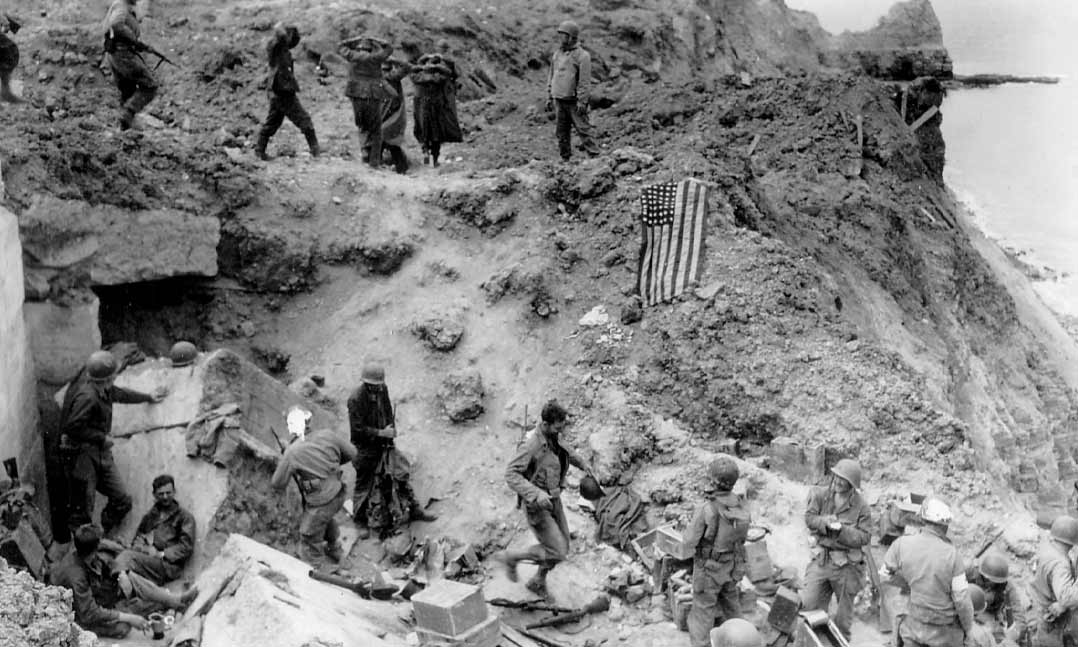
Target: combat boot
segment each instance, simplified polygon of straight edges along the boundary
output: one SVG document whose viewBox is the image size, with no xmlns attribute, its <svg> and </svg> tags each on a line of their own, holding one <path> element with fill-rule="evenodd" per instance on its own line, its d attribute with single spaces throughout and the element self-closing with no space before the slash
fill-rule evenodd
<svg viewBox="0 0 1078 647">
<path fill-rule="evenodd" d="M 309 147 L 310 155 L 315 158 L 320 156 L 320 148 L 315 131 L 311 129 L 303 132 Z"/>
<path fill-rule="evenodd" d="M 258 139 L 255 143 L 255 157 L 256 157 L 264 162 L 269 160 L 270 156 L 266 154 L 266 147 L 269 146 L 269 138 L 264 135 L 259 135 Z"/>
</svg>

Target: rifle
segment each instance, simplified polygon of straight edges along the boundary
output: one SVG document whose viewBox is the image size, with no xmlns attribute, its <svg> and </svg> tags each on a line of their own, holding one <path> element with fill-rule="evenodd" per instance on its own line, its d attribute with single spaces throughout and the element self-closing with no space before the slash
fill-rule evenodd
<svg viewBox="0 0 1078 647">
<path fill-rule="evenodd" d="M 574 622 L 592 613 L 600 613 L 609 610 L 610 602 L 609 598 L 605 595 L 601 595 L 585 606 L 567 613 L 555 615 L 526 625 L 525 629 L 529 630 L 544 627 L 557 626 Z"/>
<path fill-rule="evenodd" d="M 391 585 L 374 583 L 359 579 L 353 580 L 327 573 L 311 570 L 307 573 L 311 579 L 349 590 L 365 599 L 388 600 L 397 592 L 397 587 Z"/>
<path fill-rule="evenodd" d="M 547 604 L 541 601 L 515 601 L 503 598 L 495 598 L 489 601 L 490 605 L 506 608 L 520 609 L 528 611 L 540 611 L 556 613 L 569 613 L 575 610 L 571 608 L 556 606 Z"/>
<path fill-rule="evenodd" d="M 983 556 L 994 543 L 1004 533 L 1004 529 L 1000 529 L 991 535 L 974 554 L 974 560 L 976 560 Z"/>
<path fill-rule="evenodd" d="M 138 46 L 143 50 L 160 58 L 152 70 L 156 71 L 162 63 L 168 63 L 173 66 L 178 68 L 179 66 L 157 49 L 140 41 Z"/>
<path fill-rule="evenodd" d="M 307 501 L 305 493 L 299 478 L 297 474 L 293 473 L 292 478 L 299 491 L 303 508 L 307 509 Z M 282 456 L 285 454 L 286 449 L 274 430 L 271 426 L 269 429 L 271 433 L 276 441 Z"/>
</svg>

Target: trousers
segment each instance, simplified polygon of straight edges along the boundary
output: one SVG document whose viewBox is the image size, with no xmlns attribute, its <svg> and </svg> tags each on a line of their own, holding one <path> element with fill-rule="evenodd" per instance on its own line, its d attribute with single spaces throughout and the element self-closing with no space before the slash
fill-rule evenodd
<svg viewBox="0 0 1078 647">
<path fill-rule="evenodd" d="M 109 448 L 83 444 L 74 459 L 69 475 L 70 499 L 69 525 L 73 529 L 92 521 L 92 515 L 95 508 L 96 493 L 100 493 L 107 497 L 107 502 L 101 514 L 101 525 L 106 535 L 120 525 L 132 507 L 132 499 L 127 493 Z"/>
<path fill-rule="evenodd" d="M 301 132 L 306 133 L 314 130 L 313 122 L 300 101 L 297 94 L 293 92 L 287 93 L 281 93 L 271 92 L 269 110 L 267 116 L 260 129 L 259 136 L 268 140 L 277 132 L 287 117 Z"/>
<path fill-rule="evenodd" d="M 574 127 L 580 139 L 580 149 L 591 155 L 598 154 L 598 148 L 592 137 L 590 121 L 586 113 L 580 113 L 575 99 L 556 99 L 556 134 L 561 157 L 565 160 L 570 159 L 572 151 L 571 144 L 572 131 Z"/>
<path fill-rule="evenodd" d="M 308 560 L 319 557 L 323 554 L 323 547 L 331 549 L 335 546 L 340 536 L 339 526 L 334 518 L 337 512 L 341 510 L 345 499 L 346 489 L 342 487 L 335 497 L 325 504 L 320 506 L 309 506 L 305 508 L 301 516 L 299 530 L 302 544 L 300 548 L 301 557 Z"/>
<path fill-rule="evenodd" d="M 353 97 L 352 101 L 354 121 L 359 131 L 360 145 L 363 157 L 370 166 L 377 167 L 381 165 L 382 143 L 382 98 L 365 98 Z"/>
<path fill-rule="evenodd" d="M 815 558 L 809 565 L 806 571 L 802 598 L 805 610 L 827 610 L 833 595 L 837 605 L 834 621 L 837 627 L 848 640 L 853 620 L 853 602 L 863 583 L 864 571 L 861 563 L 849 562 L 843 565 L 838 565 L 826 557 L 826 552 Z"/>
</svg>

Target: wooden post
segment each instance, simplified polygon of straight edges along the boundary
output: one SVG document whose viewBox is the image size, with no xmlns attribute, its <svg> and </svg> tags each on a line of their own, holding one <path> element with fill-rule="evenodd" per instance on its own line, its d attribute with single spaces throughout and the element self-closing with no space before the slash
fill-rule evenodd
<svg viewBox="0 0 1078 647">
<path fill-rule="evenodd" d="M 937 114 L 939 110 L 936 106 L 932 106 L 914 122 L 910 126 L 911 132 L 915 132 L 925 123 Z"/>
<path fill-rule="evenodd" d="M 746 152 L 746 157 L 751 157 L 758 145 L 761 139 L 761 134 L 756 134 L 753 138 Z"/>
<path fill-rule="evenodd" d="M 902 90 L 901 103 L 901 117 L 904 123 L 906 123 L 907 115 L 908 93 L 907 87 L 903 86 Z"/>
<path fill-rule="evenodd" d="M 857 128 L 857 139 L 859 155 L 863 155 L 863 145 L 864 141 L 863 128 L 863 115 L 857 115 L 855 123 Z"/>
</svg>

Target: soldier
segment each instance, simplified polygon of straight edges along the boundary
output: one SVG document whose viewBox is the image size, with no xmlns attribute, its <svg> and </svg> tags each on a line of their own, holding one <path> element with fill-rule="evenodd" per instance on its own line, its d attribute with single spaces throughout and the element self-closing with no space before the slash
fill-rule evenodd
<svg viewBox="0 0 1078 647">
<path fill-rule="evenodd" d="M 163 585 L 180 577 L 184 567 L 193 553 L 195 537 L 195 521 L 193 516 L 179 505 L 175 498 L 175 481 L 171 475 L 163 474 L 154 478 L 151 489 L 156 503 L 143 517 L 138 527 L 131 548 L 120 553 L 116 560 L 117 570 L 138 573 L 159 585 Z"/>
<path fill-rule="evenodd" d="M 308 432 L 311 412 L 294 406 L 287 414 L 289 433 L 295 438 L 280 460 L 270 482 L 274 489 L 285 489 L 291 477 L 295 479 L 305 500 L 299 528 L 301 538 L 300 557 L 313 565 L 323 554 L 336 563 L 344 557 L 339 541 L 340 531 L 334 517 L 343 507 L 346 491 L 342 482 L 340 466 L 356 458 L 356 449 L 345 437 L 328 429 Z"/>
<path fill-rule="evenodd" d="M 988 617 L 995 620 L 994 637 L 997 641 L 1005 640 L 1011 643 L 1024 644 L 1030 628 L 1027 616 L 1029 602 L 1018 586 L 1009 580 L 1009 564 L 1007 558 L 996 552 L 989 552 L 982 557 L 976 568 L 968 567 L 966 576 L 971 585 L 975 584 L 984 592 Z"/>
<path fill-rule="evenodd" d="M 0 19 L 0 100 L 11 103 L 19 103 L 24 100 L 14 94 L 10 86 L 11 76 L 19 61 L 20 53 L 17 44 L 4 34 L 7 33 L 16 34 L 21 27 L 20 23 L 9 14 L 1 14 Z"/>
<path fill-rule="evenodd" d="M 85 630 L 93 632 L 103 638 L 125 638 L 132 628 L 147 629 L 150 625 L 142 615 L 164 609 L 182 609 L 198 595 L 198 589 L 193 587 L 178 596 L 135 573 L 116 574 L 110 556 L 99 549 L 103 542 L 100 529 L 91 525 L 84 525 L 72 531 L 74 547 L 51 573 L 50 584 L 67 588 L 72 591 L 72 604 L 76 623 Z"/>
<path fill-rule="evenodd" d="M 968 636 L 965 644 L 969 647 L 997 647 L 996 641 L 991 630 L 985 623 L 981 614 L 986 610 L 986 593 L 981 587 L 975 584 L 969 584 L 969 592 L 974 614 L 974 622 L 971 632 Z"/>
<path fill-rule="evenodd" d="M 108 11 L 105 21 L 105 41 L 104 46 L 115 82 L 121 96 L 122 112 L 120 123 L 121 131 L 131 128 L 135 116 L 153 100 L 157 92 L 158 85 L 151 71 L 141 56 L 141 52 L 152 49 L 140 40 L 140 23 L 135 11 L 136 0 L 114 0 Z"/>
<path fill-rule="evenodd" d="M 508 465 L 505 474 L 507 484 L 518 496 L 518 506 L 522 504 L 525 508 L 527 521 L 538 543 L 523 551 L 503 551 L 495 557 L 504 564 L 509 579 L 514 582 L 518 580 L 517 564 L 522 561 L 535 563 L 539 567 L 536 575 L 525 584 L 527 588 L 538 595 L 546 596 L 546 575 L 559 563 L 567 558 L 570 548 L 570 535 L 560 495 L 564 487 L 567 470 L 571 464 L 594 478 L 593 469 L 574 452 L 560 443 L 559 438 L 568 425 L 568 412 L 558 403 L 552 399 L 543 406 L 540 426 L 528 436 L 518 453 Z"/>
<path fill-rule="evenodd" d="M 383 103 L 386 98 L 382 82 L 382 64 L 389 58 L 393 51 L 392 46 L 379 39 L 367 36 L 361 36 L 339 42 L 338 53 L 351 63 L 349 80 L 346 89 L 346 95 L 351 99 L 355 123 L 359 131 L 362 156 L 371 167 L 378 167 L 381 161 L 382 147 L 382 117 Z"/>
<path fill-rule="evenodd" d="M 741 617 L 740 600 L 737 584 L 746 572 L 744 544 L 752 518 L 744 497 L 731 491 L 740 475 L 735 459 L 722 454 L 709 464 L 707 473 L 716 495 L 698 507 L 683 538 L 684 550 L 693 552 L 692 606 L 687 620 L 691 647 L 708 647 L 710 632 L 719 617 L 725 621 Z"/>
<path fill-rule="evenodd" d="M 903 644 L 915 647 L 953 647 L 962 644 L 973 628 L 973 610 L 968 590 L 963 560 L 947 536 L 948 527 L 952 517 L 949 507 L 939 499 L 925 498 L 919 512 L 924 527 L 919 534 L 902 536 L 893 542 L 886 554 L 880 570 L 881 578 L 900 584 L 905 583 L 910 590 L 907 615 L 901 618 L 896 632 Z"/>
<path fill-rule="evenodd" d="M 1037 619 L 1032 642 L 1039 647 L 1066 647 L 1078 645 L 1078 623 L 1074 611 L 1078 606 L 1078 581 L 1076 581 L 1074 565 L 1069 556 L 1072 547 L 1078 544 L 1078 519 L 1066 515 L 1056 518 L 1050 529 L 1050 539 L 1042 543 L 1038 550 L 1034 578 L 1030 586 L 1033 604 L 1032 618 Z"/>
<path fill-rule="evenodd" d="M 403 148 L 407 122 L 403 87 L 402 80 L 409 72 L 411 67 L 406 61 L 390 58 L 382 66 L 388 96 L 383 108 L 382 134 L 383 142 L 383 150 L 389 152 L 393 161 L 395 171 L 400 174 L 406 173 L 409 168 L 409 162 Z"/>
<path fill-rule="evenodd" d="M 753 624 L 740 618 L 734 618 L 726 621 L 720 626 L 710 630 L 710 647 L 764 647 L 765 643 L 763 637 Z"/>
<path fill-rule="evenodd" d="M 420 57 L 411 75 L 415 93 L 413 98 L 414 136 L 421 143 L 424 163 L 431 162 L 434 167 L 438 166 L 442 143 L 462 142 L 462 134 L 457 114 L 455 88 L 458 76 L 455 63 L 439 54 L 427 54 Z"/>
<path fill-rule="evenodd" d="M 279 22 L 274 27 L 274 31 L 267 43 L 266 48 L 269 71 L 267 79 L 267 86 L 269 94 L 269 111 L 259 133 L 255 149 L 258 159 L 268 160 L 266 148 L 271 137 L 277 132 L 286 117 L 302 132 L 308 144 L 311 156 L 318 157 L 320 150 L 312 120 L 298 98 L 299 87 L 294 74 L 291 50 L 299 44 L 300 38 L 298 28 L 292 25 L 285 25 Z"/>
<path fill-rule="evenodd" d="M 60 416 L 61 450 L 66 456 L 70 495 L 69 525 L 73 528 L 90 522 L 95 505 L 95 491 L 103 494 L 109 499 L 101 513 L 101 525 L 107 535 L 118 527 L 132 507 L 131 497 L 127 493 L 113 459 L 110 439 L 113 403 L 157 403 L 162 401 L 169 391 L 161 386 L 151 395 L 115 386 L 114 380 L 121 367 L 109 351 L 96 351 L 90 355 L 84 370 L 68 385 Z"/>
<path fill-rule="evenodd" d="M 849 639 L 853 616 L 853 600 L 864 584 L 864 557 L 862 551 L 870 541 L 872 520 L 869 508 L 860 495 L 862 472 L 860 465 L 852 459 L 842 459 L 833 468 L 830 486 L 814 488 L 810 494 L 805 515 L 805 521 L 816 543 L 811 561 L 805 575 L 805 586 L 802 595 L 805 608 L 809 610 L 827 610 L 833 595 L 837 600 L 837 610 L 833 620 L 845 637 Z"/>
<path fill-rule="evenodd" d="M 573 21 L 564 21 L 558 28 L 560 39 L 560 48 L 553 53 L 548 83 L 547 111 L 556 110 L 556 131 L 561 159 L 568 161 L 571 157 L 571 132 L 574 127 L 580 138 L 580 149 L 592 156 L 597 155 L 599 151 L 592 138 L 590 124 L 588 119 L 591 81 L 591 55 L 579 45 L 580 27 Z"/>
<path fill-rule="evenodd" d="M 385 368 L 379 364 L 368 362 L 361 371 L 361 384 L 350 397 L 347 404 L 352 441 L 358 450 L 355 459 L 356 480 L 353 504 L 353 517 L 362 538 L 368 538 L 372 529 L 385 537 L 400 524 L 410 521 L 432 522 L 438 518 L 419 507 L 410 484 L 410 467 L 404 457 L 395 448 L 395 414 L 385 381 Z"/>
</svg>

